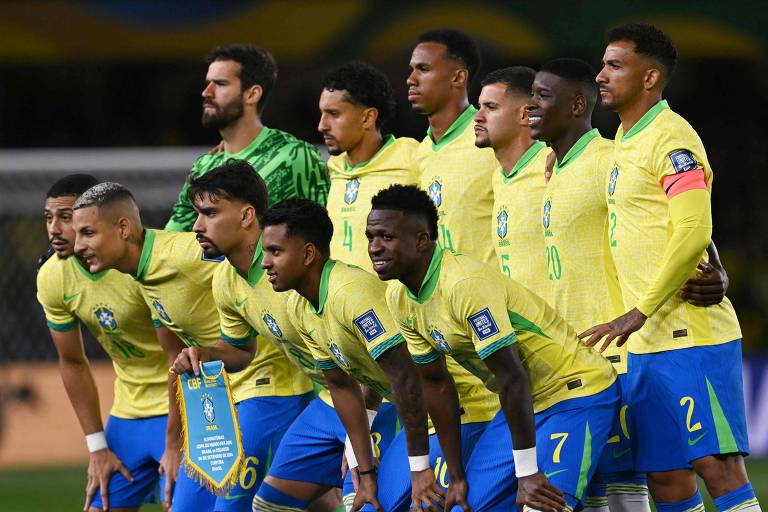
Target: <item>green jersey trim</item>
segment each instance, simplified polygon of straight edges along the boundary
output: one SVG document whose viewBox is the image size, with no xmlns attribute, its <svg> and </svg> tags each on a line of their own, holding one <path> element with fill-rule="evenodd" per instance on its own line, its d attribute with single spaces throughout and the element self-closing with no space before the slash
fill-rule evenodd
<svg viewBox="0 0 768 512">
<path fill-rule="evenodd" d="M 427 135 L 432 143 L 432 150 L 436 152 L 438 151 L 460 136 L 467 127 L 472 121 L 478 110 L 474 106 L 470 104 L 461 115 L 460 114 L 444 134 L 436 144 L 434 141 L 432 129 L 430 126 L 427 131 Z"/>
<path fill-rule="evenodd" d="M 74 329 L 78 326 L 78 320 L 74 320 L 63 324 L 59 324 L 46 319 L 47 326 L 52 330 L 59 332 L 66 332 L 70 331 Z"/>
<path fill-rule="evenodd" d="M 506 184 L 518 175 L 522 170 L 526 168 L 538 153 L 546 147 L 546 143 L 539 141 L 535 141 L 523 154 L 514 165 L 509 174 L 506 174 L 502 166 L 498 169 L 501 174 L 505 184 Z"/>
<path fill-rule="evenodd" d="M 734 435 L 709 379 L 705 376 L 710 401 L 712 414 L 714 421 L 716 433 L 719 449 L 721 454 L 734 453 L 739 451 Z"/>
<path fill-rule="evenodd" d="M 245 159 L 244 157 L 251 153 L 260 146 L 263 141 L 267 139 L 272 130 L 266 126 L 262 126 L 261 130 L 255 139 L 247 146 L 238 152 L 231 154 L 223 151 L 225 157 L 229 158 L 240 159 Z"/>
<path fill-rule="evenodd" d="M 416 355 L 412 354 L 411 357 L 414 362 L 421 365 L 428 364 L 440 358 L 441 354 L 436 350 L 432 350 L 431 352 L 424 354 L 420 355 Z"/>
<path fill-rule="evenodd" d="M 339 367 L 335 362 L 329 359 L 327 360 L 320 360 L 316 361 L 317 368 L 323 371 L 338 369 Z"/>
<path fill-rule="evenodd" d="M 390 134 L 384 137 L 383 144 L 374 154 L 371 158 L 352 167 L 350 167 L 347 159 L 345 156 L 344 163 L 344 171 L 351 173 L 356 171 L 366 166 L 375 159 L 389 146 L 395 141 L 394 135 Z"/>
<path fill-rule="evenodd" d="M 621 142 L 628 140 L 637 134 L 645 128 L 663 111 L 670 108 L 666 100 L 661 100 L 644 114 L 632 127 L 627 133 L 622 135 L 620 139 Z M 620 125 L 619 130 L 620 131 L 624 130 Z"/>
<path fill-rule="evenodd" d="M 148 229 L 144 229 L 144 241 L 135 278 L 139 281 L 144 279 L 148 271 L 151 261 L 154 243 L 156 234 L 154 230 Z"/>
<path fill-rule="evenodd" d="M 480 359 L 484 360 L 492 355 L 502 348 L 507 347 L 514 345 L 517 341 L 517 335 L 513 332 L 507 336 L 494 342 L 477 352 Z"/>
<path fill-rule="evenodd" d="M 443 250 L 437 242 L 428 268 L 419 290 L 418 296 L 414 295 L 411 291 L 406 288 L 407 296 L 411 299 L 421 304 L 425 302 L 430 298 L 436 287 L 439 280 Z"/>
<path fill-rule="evenodd" d="M 535 324 L 521 315 L 513 311 L 508 311 L 508 315 L 513 327 L 515 330 L 529 332 L 548 339 L 552 338 L 546 334 Z"/>
<path fill-rule="evenodd" d="M 394 336 L 383 342 L 373 349 L 370 354 L 373 359 L 376 360 L 385 352 L 391 348 L 404 342 L 405 340 L 403 336 L 399 333 Z"/>
<path fill-rule="evenodd" d="M 253 339 L 255 333 L 252 332 L 247 336 L 243 338 L 236 338 L 228 336 L 221 332 L 220 336 L 222 340 L 229 344 L 237 347 L 241 347 L 245 346 L 250 343 Z"/>
<path fill-rule="evenodd" d="M 319 288 L 318 308 L 316 310 L 310 301 L 310 306 L 312 310 L 317 316 L 321 316 L 327 299 L 329 281 L 331 272 L 337 261 L 330 259 L 329 258 L 324 265 L 322 272 Z"/>
<path fill-rule="evenodd" d="M 75 267 L 88 279 L 95 282 L 102 278 L 107 274 L 108 270 L 106 269 L 102 271 L 95 274 L 92 273 L 84 267 L 83 267 L 81 263 L 77 257 L 73 257 Z"/>
<path fill-rule="evenodd" d="M 600 137 L 599 131 L 595 128 L 583 134 L 568 151 L 561 162 L 556 161 L 554 167 L 556 175 L 557 174 L 580 156 L 584 151 L 593 139 Z"/>
<path fill-rule="evenodd" d="M 250 287 L 254 287 L 263 275 L 265 271 L 261 266 L 264 254 L 262 244 L 262 238 L 261 235 L 258 239 L 252 261 L 248 271 L 248 276 L 247 281 Z M 237 273 L 236 268 L 235 271 Z"/>
<path fill-rule="evenodd" d="M 578 480 L 577 484 L 576 495 L 577 499 L 582 499 L 584 493 L 589 482 L 588 478 L 592 460 L 592 439 L 588 420 L 586 424 L 584 442 Z"/>
</svg>

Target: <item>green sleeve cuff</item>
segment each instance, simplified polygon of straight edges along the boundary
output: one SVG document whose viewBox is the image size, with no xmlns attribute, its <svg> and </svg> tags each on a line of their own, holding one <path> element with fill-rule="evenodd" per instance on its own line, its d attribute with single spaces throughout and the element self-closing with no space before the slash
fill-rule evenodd
<svg viewBox="0 0 768 512">
<path fill-rule="evenodd" d="M 440 358 L 441 354 L 435 350 L 433 350 L 425 354 L 418 355 L 410 354 L 414 362 L 421 365 L 428 364 Z"/>
<path fill-rule="evenodd" d="M 391 348 L 400 344 L 404 342 L 405 340 L 401 333 L 399 333 L 394 336 L 381 343 L 371 350 L 370 354 L 373 359 L 376 360 L 385 352 Z"/>
<path fill-rule="evenodd" d="M 221 339 L 227 343 L 234 346 L 241 347 L 248 345 L 252 341 L 254 337 L 254 333 L 252 332 L 247 336 L 243 338 L 236 338 L 225 335 L 222 331 L 220 334 Z"/>
<path fill-rule="evenodd" d="M 74 329 L 78 327 L 78 321 L 76 320 L 69 322 L 61 324 L 53 322 L 49 320 L 46 320 L 47 326 L 52 330 L 59 332 L 66 332 Z"/>
<path fill-rule="evenodd" d="M 492 355 L 496 352 L 502 348 L 510 346 L 517 342 L 516 338 L 516 334 L 514 332 L 490 344 L 478 352 L 478 355 L 481 360 L 483 360 Z"/>
<path fill-rule="evenodd" d="M 328 358 L 327 360 L 320 360 L 316 361 L 316 362 L 318 369 L 325 371 L 332 370 L 339 368 L 337 364 Z"/>
</svg>

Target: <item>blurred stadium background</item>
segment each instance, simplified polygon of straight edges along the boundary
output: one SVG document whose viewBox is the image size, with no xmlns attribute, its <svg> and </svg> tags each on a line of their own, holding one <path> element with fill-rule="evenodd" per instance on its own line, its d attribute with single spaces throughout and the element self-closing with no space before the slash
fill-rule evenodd
<svg viewBox="0 0 768 512">
<path fill-rule="evenodd" d="M 608 0 L 527 2 L 394 2 L 351 0 L 137 2 L 108 0 L 71 2 L 0 3 L 0 235 L 6 248 L 0 274 L 0 491 L 3 511 L 72 510 L 81 505 L 87 459 L 82 436 L 57 374 L 55 353 L 35 297 L 35 263 L 47 246 L 41 208 L 45 191 L 55 178 L 71 172 L 90 172 L 100 178 L 122 182 L 137 194 L 146 224 L 162 227 L 193 159 L 219 141 L 217 134 L 200 127 L 200 95 L 206 68 L 202 59 L 214 45 L 243 41 L 268 48 L 278 60 L 281 75 L 264 114 L 264 122 L 317 144 L 321 140 L 316 131 L 319 83 L 325 69 L 353 58 L 365 59 L 388 73 L 399 99 L 398 117 L 389 128 L 395 134 L 423 138 L 427 120 L 409 113 L 405 84 L 412 41 L 422 30 L 449 25 L 468 31 L 482 43 L 484 62 L 480 74 L 511 64 L 537 65 L 554 56 L 581 57 L 599 66 L 605 29 L 617 23 L 640 20 L 658 24 L 677 41 L 681 61 L 666 95 L 674 109 L 686 117 L 700 133 L 716 173 L 713 201 L 716 241 L 731 280 L 729 295 L 737 309 L 744 334 L 745 386 L 752 450 L 750 469 L 753 482 L 768 503 L 768 445 L 768 222 L 764 225 L 768 127 L 761 119 L 767 108 L 768 71 L 765 3 L 759 1 L 733 0 L 728 3 L 690 0 L 617 2 Z M 111 399 L 111 368 L 99 346 L 89 338 L 86 349 L 99 380 L 105 414 Z M 619 120 L 612 113 L 598 110 L 593 123 L 611 139 Z M 470 99 L 475 102 L 479 88 L 476 82 Z"/>
</svg>

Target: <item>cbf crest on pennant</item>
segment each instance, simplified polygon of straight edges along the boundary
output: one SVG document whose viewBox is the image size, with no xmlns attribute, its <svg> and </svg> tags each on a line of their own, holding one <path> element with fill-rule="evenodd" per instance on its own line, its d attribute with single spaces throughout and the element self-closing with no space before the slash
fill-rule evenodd
<svg viewBox="0 0 768 512">
<path fill-rule="evenodd" d="M 181 414 L 183 440 L 182 444 L 184 468 L 190 478 L 204 486 L 211 492 L 218 495 L 225 495 L 237 483 L 239 476 L 245 465 L 245 459 L 238 419 L 231 393 L 229 380 L 221 361 L 201 362 L 199 376 L 189 373 L 182 374 L 177 379 L 177 397 Z"/>
<path fill-rule="evenodd" d="M 349 205 L 355 202 L 358 196 L 359 189 L 360 183 L 359 179 L 355 179 L 347 182 L 345 189 L 344 202 Z"/>
<path fill-rule="evenodd" d="M 438 177 L 435 177 L 429 186 L 427 191 L 430 198 L 436 207 L 440 207 L 442 202 L 442 185 Z"/>
</svg>

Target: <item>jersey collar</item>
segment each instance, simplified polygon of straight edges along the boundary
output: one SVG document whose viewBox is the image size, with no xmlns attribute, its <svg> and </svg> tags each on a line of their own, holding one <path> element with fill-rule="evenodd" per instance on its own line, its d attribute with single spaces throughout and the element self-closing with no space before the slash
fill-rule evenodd
<svg viewBox="0 0 768 512">
<path fill-rule="evenodd" d="M 474 106 L 470 104 L 461 115 L 460 114 L 436 144 L 432 134 L 432 129 L 430 126 L 427 131 L 427 135 L 432 143 L 432 150 L 437 151 L 457 138 L 472 121 L 478 110 Z"/>
<path fill-rule="evenodd" d="M 223 152 L 226 157 L 231 158 L 240 158 L 246 154 L 251 152 L 259 146 L 269 135 L 272 130 L 266 126 L 262 126 L 261 130 L 255 139 L 247 146 L 238 152 L 232 154 L 225 152 Z"/>
<path fill-rule="evenodd" d="M 406 288 L 408 297 L 421 304 L 427 301 L 431 296 L 438 283 L 440 274 L 443 250 L 437 242 L 428 268 L 419 290 L 417 297 L 411 291 Z"/>
<path fill-rule="evenodd" d="M 629 139 L 637 134 L 645 128 L 663 111 L 670 108 L 666 100 L 661 100 L 644 114 L 632 127 L 627 133 L 622 135 L 620 139 L 623 142 Z M 622 131 L 621 125 L 618 130 Z"/>
<path fill-rule="evenodd" d="M 503 167 L 498 168 L 504 180 L 505 185 L 507 183 L 519 174 L 522 170 L 528 166 L 528 165 L 539 152 L 546 147 L 546 143 L 539 141 L 535 141 L 524 153 L 515 164 L 508 175 L 504 171 Z"/>
<path fill-rule="evenodd" d="M 368 165 L 372 161 L 380 155 L 383 151 L 395 141 L 394 135 L 390 134 L 384 137 L 383 144 L 376 152 L 371 158 L 352 167 L 350 167 L 346 155 L 344 158 L 344 168 L 345 172 L 351 173 L 356 171 Z"/>
<path fill-rule="evenodd" d="M 262 267 L 261 264 L 264 255 L 261 234 L 256 245 L 255 251 L 248 271 L 248 275 L 246 280 L 251 287 L 255 286 L 263 275 L 265 271 Z M 236 268 L 233 266 L 233 270 L 238 276 L 242 277 Z"/>
<path fill-rule="evenodd" d="M 309 306 L 315 314 L 319 316 L 323 314 L 324 307 L 328 294 L 328 285 L 331 272 L 336 263 L 336 260 L 328 259 L 324 265 L 321 277 L 319 293 L 318 307 L 316 310 L 310 301 Z"/>
<path fill-rule="evenodd" d="M 135 280 L 142 281 L 147 274 L 151 260 L 155 238 L 156 234 L 154 230 L 148 229 L 144 229 L 144 241 L 135 277 Z"/>
<path fill-rule="evenodd" d="M 91 273 L 89 270 L 82 266 L 81 262 L 74 256 L 70 256 L 74 263 L 75 268 L 76 268 L 87 278 L 92 281 L 97 281 L 106 275 L 108 271 L 108 268 L 102 271 L 95 274 Z"/>
<path fill-rule="evenodd" d="M 600 136 L 599 132 L 595 127 L 593 129 L 583 134 L 566 153 L 562 162 L 555 162 L 554 171 L 557 174 L 572 162 L 576 160 L 583 152 L 592 140 Z"/>
</svg>

